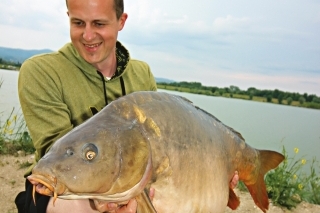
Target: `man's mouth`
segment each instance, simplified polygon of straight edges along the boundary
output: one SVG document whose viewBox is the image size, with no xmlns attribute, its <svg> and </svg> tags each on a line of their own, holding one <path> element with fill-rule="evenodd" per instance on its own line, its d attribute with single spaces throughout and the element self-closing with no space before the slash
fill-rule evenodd
<svg viewBox="0 0 320 213">
<path fill-rule="evenodd" d="M 95 48 L 101 45 L 101 43 L 97 43 L 95 44 L 85 44 L 83 45 L 87 48 Z"/>
</svg>

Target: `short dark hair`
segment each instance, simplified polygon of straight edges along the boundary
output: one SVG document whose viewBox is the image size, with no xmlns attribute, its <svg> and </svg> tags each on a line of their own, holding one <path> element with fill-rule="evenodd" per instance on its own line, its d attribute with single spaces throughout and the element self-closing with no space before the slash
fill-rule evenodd
<svg viewBox="0 0 320 213">
<path fill-rule="evenodd" d="M 116 12 L 116 16 L 118 20 L 119 19 L 123 13 L 124 11 L 124 4 L 123 0 L 114 0 L 114 8 Z M 68 9 L 68 5 L 67 1 L 69 0 L 66 0 L 66 5 Z"/>
<path fill-rule="evenodd" d="M 120 18 L 124 11 L 124 4 L 123 0 L 114 0 L 114 8 L 116 12 L 117 19 L 121 19 Z"/>
</svg>

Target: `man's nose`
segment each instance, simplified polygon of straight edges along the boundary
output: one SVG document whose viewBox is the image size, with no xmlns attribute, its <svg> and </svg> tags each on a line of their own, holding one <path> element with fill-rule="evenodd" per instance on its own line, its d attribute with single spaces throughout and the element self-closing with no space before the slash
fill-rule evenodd
<svg viewBox="0 0 320 213">
<path fill-rule="evenodd" d="M 92 26 L 90 25 L 86 25 L 85 29 L 84 27 L 83 37 L 86 41 L 90 41 L 94 39 L 96 34 Z"/>
</svg>

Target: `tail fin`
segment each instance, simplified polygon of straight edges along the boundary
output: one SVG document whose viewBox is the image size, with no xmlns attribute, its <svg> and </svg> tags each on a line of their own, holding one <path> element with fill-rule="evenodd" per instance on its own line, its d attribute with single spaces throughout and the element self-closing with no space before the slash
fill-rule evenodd
<svg viewBox="0 0 320 213">
<path fill-rule="evenodd" d="M 277 152 L 266 150 L 260 150 L 260 157 L 261 165 L 260 169 L 259 174 L 255 183 L 256 184 L 250 185 L 246 185 L 256 205 L 265 213 L 267 209 L 268 211 L 269 202 L 267 194 L 266 187 L 264 181 L 264 177 L 266 173 L 270 170 L 275 168 L 284 160 L 284 156 L 281 154 Z"/>
</svg>

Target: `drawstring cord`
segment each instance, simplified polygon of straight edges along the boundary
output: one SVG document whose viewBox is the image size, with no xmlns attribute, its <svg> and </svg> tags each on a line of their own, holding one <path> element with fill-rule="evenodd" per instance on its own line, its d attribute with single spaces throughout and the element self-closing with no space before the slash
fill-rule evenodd
<svg viewBox="0 0 320 213">
<path fill-rule="evenodd" d="M 102 73 L 98 71 L 97 72 L 99 75 L 101 79 L 103 84 L 104 94 L 105 102 L 106 106 L 108 105 L 107 92 L 106 88 L 106 84 L 105 79 Z M 120 77 L 120 83 L 122 92 L 122 96 L 125 96 L 126 94 L 125 86 L 124 81 L 121 75 Z"/>
<path fill-rule="evenodd" d="M 125 86 L 124 81 L 121 75 L 120 77 L 120 81 L 122 92 L 122 96 L 125 96 L 126 94 Z"/>
<path fill-rule="evenodd" d="M 103 74 L 101 72 L 97 71 L 97 72 L 100 76 L 103 84 L 104 93 L 105 103 L 106 107 L 108 104 L 107 96 L 106 85 L 105 80 Z"/>
</svg>

